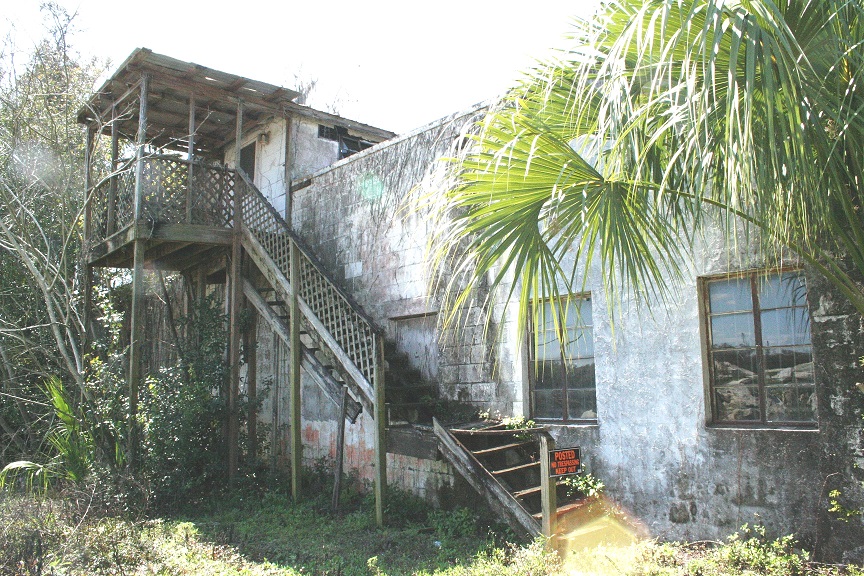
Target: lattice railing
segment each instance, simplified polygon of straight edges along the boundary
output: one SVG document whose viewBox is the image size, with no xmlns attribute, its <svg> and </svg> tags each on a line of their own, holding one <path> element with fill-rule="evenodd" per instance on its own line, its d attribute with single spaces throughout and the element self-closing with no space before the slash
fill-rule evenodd
<svg viewBox="0 0 864 576">
<path fill-rule="evenodd" d="M 176 157 L 164 156 L 151 156 L 143 159 L 142 174 L 142 217 L 156 223 L 178 224 L 183 223 L 222 227 L 231 227 L 233 223 L 233 195 L 236 173 L 228 168 L 208 166 L 199 162 L 192 163 L 191 187 L 189 173 L 190 165 L 188 161 Z M 112 195 L 112 177 L 106 178 L 94 188 L 91 198 L 91 240 L 101 241 L 131 224 L 134 218 L 135 194 L 135 160 L 130 160 L 113 178 L 114 193 Z"/>
<path fill-rule="evenodd" d="M 374 338 L 378 332 L 370 318 L 360 311 L 360 307 L 331 280 L 312 254 L 296 237 L 265 197 L 244 178 L 240 181 L 245 183 L 242 206 L 244 228 L 257 239 L 286 278 L 290 277 L 291 243 L 295 242 L 300 252 L 298 293 L 370 384 L 375 385 L 375 366 L 377 350 Z"/>
<path fill-rule="evenodd" d="M 113 183 L 111 175 L 105 178 L 93 189 L 91 197 L 91 241 L 102 241 L 131 222 L 133 218 L 134 203 L 134 173 L 131 163 L 127 162 L 125 166 L 113 176 Z M 112 186 L 116 188 L 111 194 Z"/>
</svg>

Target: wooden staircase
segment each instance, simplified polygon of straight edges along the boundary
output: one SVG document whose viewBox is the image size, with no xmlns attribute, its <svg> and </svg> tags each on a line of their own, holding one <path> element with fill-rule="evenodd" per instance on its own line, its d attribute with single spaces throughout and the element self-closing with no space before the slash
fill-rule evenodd
<svg viewBox="0 0 864 576">
<path fill-rule="evenodd" d="M 532 537 L 544 532 L 543 525 L 544 492 L 543 481 L 545 467 L 542 460 L 542 436 L 546 435 L 545 428 L 532 428 L 512 429 L 499 422 L 489 422 L 468 424 L 448 429 L 435 420 L 433 425 L 441 453 L 486 501 L 492 509 L 518 533 L 524 533 Z M 560 513 L 571 508 L 575 498 L 569 497 L 563 480 L 553 481 L 547 480 L 547 486 L 555 491 L 552 501 L 556 503 L 552 527 Z"/>
</svg>

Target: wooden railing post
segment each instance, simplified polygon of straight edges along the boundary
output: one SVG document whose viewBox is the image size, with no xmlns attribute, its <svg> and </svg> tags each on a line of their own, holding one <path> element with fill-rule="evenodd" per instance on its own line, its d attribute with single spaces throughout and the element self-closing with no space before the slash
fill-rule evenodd
<svg viewBox="0 0 864 576">
<path fill-rule="evenodd" d="M 105 238 L 108 238 L 115 231 L 116 221 L 117 188 L 117 176 L 119 148 L 119 129 L 117 125 L 118 121 L 116 111 L 116 102 L 112 107 L 111 136 L 111 174 L 107 202 Z"/>
<path fill-rule="evenodd" d="M 373 334 L 373 375 L 374 397 L 374 446 L 375 468 L 374 484 L 375 496 L 376 520 L 378 527 L 384 527 L 384 503 L 386 496 L 387 475 L 386 470 L 386 437 L 385 376 L 383 362 L 384 353 L 383 340 L 378 334 Z"/>
<path fill-rule="evenodd" d="M 539 433 L 540 453 L 540 467 L 542 518 L 542 524 L 541 529 L 544 536 L 551 538 L 555 535 L 557 516 L 557 503 L 556 480 L 551 475 L 550 456 L 550 452 L 555 449 L 555 440 L 545 433 Z"/>
<path fill-rule="evenodd" d="M 139 120 L 137 139 L 136 162 L 135 185 L 135 194 L 133 212 L 133 221 L 136 222 L 141 219 L 143 210 L 143 176 L 144 154 L 147 134 L 148 98 L 150 83 L 150 75 L 145 72 L 142 76 L 140 95 Z"/>
<path fill-rule="evenodd" d="M 295 241 L 290 241 L 289 268 L 289 281 L 291 290 L 290 313 L 290 411 L 291 477 L 292 497 L 296 502 L 300 496 L 300 472 L 302 464 L 302 452 L 301 393 L 301 356 L 300 332 L 299 279 L 299 269 L 300 253 Z"/>
<path fill-rule="evenodd" d="M 192 223 L 192 206 L 193 202 L 192 193 L 194 177 L 194 166 L 195 128 L 196 119 L 195 116 L 195 97 L 194 93 L 190 93 L 189 102 L 189 120 L 188 131 L 189 129 L 187 156 L 188 164 L 188 180 L 186 194 L 186 223 Z"/>
</svg>

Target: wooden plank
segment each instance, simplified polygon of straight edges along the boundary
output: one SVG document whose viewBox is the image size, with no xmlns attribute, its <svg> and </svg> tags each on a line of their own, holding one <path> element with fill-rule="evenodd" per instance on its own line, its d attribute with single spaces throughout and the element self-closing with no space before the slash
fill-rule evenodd
<svg viewBox="0 0 864 576">
<path fill-rule="evenodd" d="M 496 476 L 502 475 L 514 472 L 521 471 L 540 466 L 540 461 L 534 461 L 528 463 L 515 466 L 503 469 L 491 471 L 492 474 Z"/>
<path fill-rule="evenodd" d="M 489 507 L 511 526 L 517 533 L 527 532 L 532 538 L 540 533 L 540 525 L 484 467 L 446 429 L 441 426 L 437 419 L 433 417 L 433 429 L 439 441 L 439 448 L 444 456 L 475 490 L 486 500 Z"/>
<path fill-rule="evenodd" d="M 151 238 L 171 241 L 221 245 L 228 246 L 232 245 L 233 233 L 231 229 L 201 225 L 187 224 L 171 224 L 165 223 L 152 226 L 152 232 L 148 233 Z"/>
<path fill-rule="evenodd" d="M 139 221 L 142 216 L 143 190 L 143 170 L 146 139 L 147 138 L 148 106 L 148 96 L 150 85 L 150 74 L 144 73 L 141 79 L 138 130 L 136 144 L 135 186 L 133 216 L 133 221 Z"/>
<path fill-rule="evenodd" d="M 342 386 L 342 390 L 340 408 L 340 414 L 337 431 L 336 450 L 336 463 L 334 475 L 334 484 L 331 507 L 334 512 L 338 511 L 343 469 L 345 434 L 345 422 L 347 414 L 348 402 L 348 390 L 346 386 Z"/>
<path fill-rule="evenodd" d="M 383 340 L 380 336 L 373 334 L 374 362 L 373 368 L 374 388 L 374 404 L 375 408 L 374 417 L 375 422 L 374 437 L 375 469 L 375 480 L 376 522 L 379 528 L 384 526 L 384 511 L 387 485 L 386 462 L 386 430 L 385 397 L 385 373 L 383 363 L 384 353 Z"/>
<path fill-rule="evenodd" d="M 501 436 L 512 435 L 520 433 L 526 433 L 533 434 L 544 431 L 546 428 L 537 427 L 535 428 L 513 429 L 478 429 L 474 430 L 468 429 L 451 429 L 450 432 L 454 434 L 462 434 L 474 436 Z"/>
<path fill-rule="evenodd" d="M 299 284 L 299 252 L 292 241 L 289 273 L 291 286 L 296 288 L 291 292 L 290 307 L 290 353 L 291 357 L 290 366 L 290 400 L 291 460 L 292 496 L 296 503 L 300 495 L 300 478 L 302 461 L 301 394 L 301 383 L 300 370 L 301 356 L 300 329 L 301 331 L 299 297 L 297 288 Z"/>
<path fill-rule="evenodd" d="M 257 404 L 257 315 L 251 314 L 247 329 L 244 335 L 244 349 L 246 353 L 247 370 L 246 377 L 246 393 L 249 400 L 249 412 L 247 418 L 247 462 L 253 463 L 257 462 L 258 449 L 257 426 L 257 417 L 258 413 Z"/>
<path fill-rule="evenodd" d="M 484 449 L 471 451 L 475 456 L 484 455 L 497 452 L 516 448 L 530 444 L 534 442 L 531 440 L 524 440 L 526 441 L 521 441 Z"/>
<path fill-rule="evenodd" d="M 542 532 L 545 536 L 550 538 L 554 536 L 556 528 L 557 516 L 557 498 L 556 479 L 551 477 L 551 473 L 550 452 L 555 449 L 555 440 L 545 433 L 539 434 L 540 450 L 540 469 L 542 518 L 541 527 Z"/>
<path fill-rule="evenodd" d="M 132 300 L 130 326 L 130 334 L 128 383 L 128 433 L 127 460 L 131 470 L 137 470 L 139 462 L 139 435 L 137 417 L 138 393 L 143 374 L 143 344 L 146 336 L 144 315 L 145 297 L 144 272 L 143 268 L 144 246 L 142 241 L 135 241 L 134 248 L 132 282 Z"/>
<path fill-rule="evenodd" d="M 542 491 L 542 487 L 539 485 L 534 487 L 523 489 L 512 492 L 513 498 L 519 498 L 531 495 L 536 494 Z"/>
<path fill-rule="evenodd" d="M 230 371 L 228 409 L 228 477 L 231 482 L 236 475 L 238 462 L 239 423 L 236 404 L 239 391 L 240 369 L 240 346 L 241 300 L 242 247 L 240 231 L 242 227 L 242 187 L 235 187 L 233 209 L 234 217 L 234 228 L 233 232 L 230 279 L 231 285 L 230 295 L 229 336 L 229 367 Z M 243 102 L 238 100 L 236 130 L 238 139 L 235 145 L 235 161 L 239 166 L 240 156 L 240 148 L 239 137 L 242 133 L 243 111 Z"/>
<path fill-rule="evenodd" d="M 195 93 L 190 91 L 189 95 L 188 112 L 188 144 L 187 148 L 188 172 L 188 177 L 186 191 L 186 222 L 191 224 L 192 218 L 192 195 L 194 178 L 195 156 L 195 132 L 196 128 L 195 105 Z"/>
<path fill-rule="evenodd" d="M 323 365 L 320 360 L 301 346 L 302 354 L 302 367 L 329 399 L 339 406 L 341 402 L 341 396 L 342 386 L 336 382 Z M 243 290 L 247 299 L 267 322 L 276 335 L 290 348 L 290 329 L 283 320 L 278 317 L 251 282 L 244 280 Z M 355 422 L 361 410 L 361 405 L 349 396 L 349 402 L 347 414 L 351 422 Z"/>
</svg>

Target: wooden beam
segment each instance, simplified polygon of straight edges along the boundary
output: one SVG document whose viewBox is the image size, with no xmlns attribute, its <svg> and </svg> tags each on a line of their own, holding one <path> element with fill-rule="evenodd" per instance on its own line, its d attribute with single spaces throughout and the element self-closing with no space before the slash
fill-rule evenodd
<svg viewBox="0 0 864 576">
<path fill-rule="evenodd" d="M 293 192 L 290 185 L 291 183 L 293 167 L 292 148 L 293 130 L 292 126 L 293 122 L 293 116 L 287 116 L 284 118 L 285 122 L 284 164 L 283 183 L 285 195 L 285 209 L 284 218 L 290 229 L 294 230 L 293 219 Z"/>
<path fill-rule="evenodd" d="M 117 183 L 117 178 L 119 147 L 119 128 L 116 113 L 116 106 L 112 106 L 111 135 L 111 145 L 110 149 L 111 159 L 111 174 L 109 186 L 107 213 L 106 235 L 110 236 L 115 231 L 116 211 Z"/>
<path fill-rule="evenodd" d="M 444 456 L 463 477 L 486 501 L 490 508 L 511 526 L 517 534 L 524 531 L 533 537 L 540 533 L 540 525 L 504 487 L 478 462 L 476 458 L 433 417 L 433 430 L 439 441 L 439 449 Z"/>
<path fill-rule="evenodd" d="M 299 261 L 300 255 L 296 243 L 292 241 L 290 245 L 290 277 L 289 281 L 292 287 L 290 302 L 290 391 L 291 471 L 292 496 L 295 502 L 299 499 L 302 459 L 302 448 L 301 399 L 301 378 L 300 367 L 301 359 L 300 350 L 301 346 L 300 339 L 301 325 L 300 320 L 299 289 Z"/>
<path fill-rule="evenodd" d="M 302 297 L 298 297 L 300 311 L 316 333 L 321 342 L 327 347 L 339 364 L 341 372 L 347 376 L 347 382 L 355 396 L 362 404 L 369 414 L 375 417 L 374 404 L 374 391 L 372 386 L 335 339 L 307 304 Z M 243 240 L 247 253 L 256 263 L 259 269 L 271 286 L 284 296 L 286 301 L 291 299 L 293 292 L 291 284 L 278 269 L 278 267 L 267 252 L 250 232 L 244 231 Z"/>
<path fill-rule="evenodd" d="M 302 367 L 306 373 L 318 386 L 327 397 L 338 407 L 341 402 L 341 392 L 342 388 L 316 356 L 306 350 L 301 345 L 302 359 Z M 243 288 L 245 297 L 256 309 L 261 316 L 269 325 L 275 334 L 290 349 L 291 341 L 290 326 L 286 326 L 285 322 L 277 315 L 260 294 L 252 283 L 245 279 Z M 349 403 L 347 413 L 349 420 L 354 423 L 362 409 L 361 405 L 349 396 Z"/>
<path fill-rule="evenodd" d="M 137 222 L 142 217 L 143 189 L 143 177 L 144 151 L 147 135 L 148 95 L 150 84 L 150 75 L 145 73 L 142 77 L 141 82 L 141 92 L 140 99 L 138 131 L 136 145 L 135 194 L 134 199 L 133 220 Z"/>
<path fill-rule="evenodd" d="M 539 456 L 540 460 L 540 479 L 542 515 L 541 530 L 544 536 L 551 539 L 555 534 L 557 518 L 557 500 L 556 479 L 551 476 L 550 461 L 550 452 L 555 449 L 555 441 L 546 432 L 538 433 L 540 446 Z"/>
<path fill-rule="evenodd" d="M 96 134 L 91 124 L 86 127 L 85 142 L 85 178 L 84 187 L 85 193 L 84 220 L 83 251 L 85 255 L 83 285 L 83 319 L 82 348 L 85 354 L 89 353 L 90 343 L 90 325 L 92 310 L 92 288 L 93 274 L 92 267 L 88 264 L 92 237 L 92 155 Z"/>
<path fill-rule="evenodd" d="M 230 301 L 229 367 L 230 377 L 228 391 L 228 476 L 231 481 L 235 478 L 238 463 L 239 421 L 237 411 L 237 399 L 239 392 L 240 368 L 240 324 L 242 289 L 241 291 L 242 255 L 241 235 L 242 225 L 242 193 L 244 188 L 241 184 L 235 186 L 234 197 L 233 232 L 230 276 L 231 280 Z M 243 101 L 238 99 L 236 125 L 237 141 L 235 147 L 235 161 L 239 167 L 241 150 L 239 138 L 242 134 L 243 112 Z"/>
<path fill-rule="evenodd" d="M 375 422 L 374 435 L 375 475 L 374 480 L 376 523 L 379 528 L 384 527 L 384 512 L 387 484 L 386 461 L 386 432 L 385 373 L 383 363 L 384 353 L 383 338 L 379 335 L 373 333 L 374 362 L 373 366 Z"/>
<path fill-rule="evenodd" d="M 185 248 L 191 244 L 187 243 L 180 243 L 162 242 L 154 246 L 150 246 L 146 251 L 144 265 L 146 267 L 151 267 L 160 260 L 169 256 Z"/>
<path fill-rule="evenodd" d="M 195 153 L 195 133 L 196 129 L 195 106 L 195 96 L 194 92 L 190 92 L 189 100 L 188 137 L 187 157 L 188 163 L 188 178 L 186 192 L 186 223 L 192 223 L 192 199 L 194 183 Z"/>
<path fill-rule="evenodd" d="M 137 471 L 139 463 L 139 433 L 137 419 L 138 393 L 143 374 L 143 346 L 145 338 L 144 308 L 145 302 L 145 291 L 143 263 L 144 257 L 144 241 L 134 241 L 134 248 L 132 282 L 132 303 L 131 307 L 128 385 L 128 432 L 127 463 L 132 472 Z"/>
<path fill-rule="evenodd" d="M 142 230 L 142 233 L 147 234 L 147 238 L 178 242 L 184 242 L 228 246 L 232 245 L 234 233 L 231 229 L 203 225 L 189 224 L 158 224 L 151 229 Z"/>
<path fill-rule="evenodd" d="M 345 434 L 345 421 L 347 416 L 348 398 L 348 389 L 343 385 L 337 432 L 334 480 L 334 485 L 331 506 L 333 512 L 338 511 L 343 469 Z"/>
<path fill-rule="evenodd" d="M 247 418 L 247 451 L 246 466 L 255 466 L 257 459 L 258 450 L 257 427 L 257 320 L 257 314 L 251 314 L 244 337 L 244 349 L 246 353 L 247 370 L 246 379 L 246 395 L 249 401 L 249 412 Z"/>
</svg>

